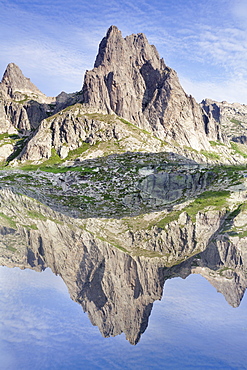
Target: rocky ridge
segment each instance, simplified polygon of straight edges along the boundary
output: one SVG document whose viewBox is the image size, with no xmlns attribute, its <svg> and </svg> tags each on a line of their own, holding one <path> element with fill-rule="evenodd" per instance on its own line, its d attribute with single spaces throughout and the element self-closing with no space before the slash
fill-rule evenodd
<svg viewBox="0 0 247 370">
<path fill-rule="evenodd" d="M 30 81 L 30 79 L 25 77 L 19 67 L 15 63 L 10 63 L 7 67 L 0 84 L 0 89 L 1 93 L 4 97 L 19 101 L 23 100 L 27 96 L 33 97 L 40 100 L 42 102 L 47 102 L 48 98 Z"/>
<path fill-rule="evenodd" d="M 19 67 L 13 63 L 10 63 L 7 67 L 0 84 L 1 110 L 1 124 L 0 126 L 1 132 L 17 133 L 17 129 L 24 133 L 36 127 L 41 120 L 47 116 L 45 106 L 48 111 L 48 105 L 54 103 L 54 98 L 50 98 L 43 94 L 30 80 L 31 79 L 25 77 Z"/>
<path fill-rule="evenodd" d="M 191 96 L 187 96 L 180 84 L 175 71 L 165 65 L 154 46 L 150 45 L 143 34 L 133 35 L 123 38 L 120 31 L 113 25 L 100 44 L 93 71 L 86 71 L 83 87 L 80 92 L 71 94 L 61 93 L 55 98 L 45 97 L 22 73 L 13 63 L 8 66 L 0 85 L 2 96 L 0 104 L 0 129 L 2 134 L 11 135 L 16 134 L 28 137 L 19 145 L 11 145 L 0 139 L 0 155 L 3 161 L 11 162 L 15 156 L 22 161 L 43 161 L 52 156 L 52 148 L 62 160 L 73 151 L 88 142 L 95 156 L 105 155 L 104 150 L 99 150 L 93 146 L 100 141 L 112 143 L 111 153 L 128 150 L 157 152 L 164 151 L 178 153 L 200 162 L 210 162 L 237 163 L 245 161 L 245 152 L 229 146 L 225 134 L 222 134 L 220 121 L 206 103 L 200 106 Z M 123 123 L 127 129 L 135 127 L 135 136 L 132 129 L 124 136 Z M 119 144 L 124 138 L 125 145 L 119 149 Z M 109 122 L 114 124 L 107 128 Z"/>
</svg>

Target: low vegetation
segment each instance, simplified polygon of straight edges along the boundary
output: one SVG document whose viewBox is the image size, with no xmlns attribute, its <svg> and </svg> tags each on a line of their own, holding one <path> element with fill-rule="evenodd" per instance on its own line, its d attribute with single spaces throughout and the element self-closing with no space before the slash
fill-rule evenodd
<svg viewBox="0 0 247 370">
<path fill-rule="evenodd" d="M 235 152 L 236 153 L 243 157 L 243 158 L 247 158 L 247 149 L 244 149 L 244 146 L 241 146 L 241 144 L 238 144 L 234 142 L 231 142 L 231 147 Z"/>
</svg>

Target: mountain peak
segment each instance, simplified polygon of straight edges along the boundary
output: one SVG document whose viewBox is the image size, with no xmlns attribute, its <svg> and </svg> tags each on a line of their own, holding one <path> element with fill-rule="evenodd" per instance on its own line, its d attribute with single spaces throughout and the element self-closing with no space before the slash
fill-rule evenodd
<svg viewBox="0 0 247 370">
<path fill-rule="evenodd" d="M 121 31 L 114 25 L 111 25 L 108 30 L 106 36 L 108 39 L 111 35 L 120 33 L 121 35 Z"/>
<path fill-rule="evenodd" d="M 97 56 L 95 61 L 94 68 L 96 68 L 103 64 L 111 63 L 112 59 L 112 56 L 114 59 L 114 55 L 116 51 L 117 48 L 118 50 L 121 44 L 122 44 L 124 39 L 123 39 L 121 31 L 119 31 L 117 27 L 113 25 L 108 29 L 108 30 L 105 37 L 102 40 L 99 45 L 98 55 Z"/>
<path fill-rule="evenodd" d="M 7 96 L 13 99 L 19 100 L 20 97 L 24 95 L 36 94 L 40 96 L 45 96 L 30 80 L 30 79 L 24 76 L 20 68 L 14 63 L 9 63 L 4 73 L 2 80 L 0 84 L 0 90 Z"/>
<path fill-rule="evenodd" d="M 155 46 L 150 45 L 144 33 L 132 34 L 124 38 L 116 26 L 111 26 L 100 43 L 98 53 L 93 70 L 86 72 L 82 92 L 84 105 L 109 114 L 114 113 L 135 124 L 148 132 L 152 132 L 160 139 L 173 142 L 174 140 L 183 145 L 190 146 L 197 150 L 210 148 L 208 140 L 217 140 L 218 136 L 214 122 L 209 123 L 209 118 L 193 98 L 188 96 L 184 91 L 175 72 L 164 64 L 164 60 L 160 58 L 159 54 Z"/>
<path fill-rule="evenodd" d="M 158 64 L 160 63 L 159 55 L 155 47 L 150 45 L 146 37 L 143 33 L 133 34 L 124 38 L 120 30 L 116 26 L 112 25 L 107 31 L 106 35 L 99 44 L 99 48 L 97 56 L 95 61 L 94 68 L 101 66 L 111 65 L 113 64 L 118 65 L 126 62 L 126 55 L 128 60 L 132 59 L 132 60 L 141 58 L 146 60 L 155 59 Z M 140 64 L 140 60 L 136 63 Z"/>
<path fill-rule="evenodd" d="M 16 74 L 23 75 L 21 70 L 20 69 L 15 63 L 9 63 L 7 66 L 6 70 L 4 74 L 3 79 L 9 75 L 14 74 Z"/>
</svg>

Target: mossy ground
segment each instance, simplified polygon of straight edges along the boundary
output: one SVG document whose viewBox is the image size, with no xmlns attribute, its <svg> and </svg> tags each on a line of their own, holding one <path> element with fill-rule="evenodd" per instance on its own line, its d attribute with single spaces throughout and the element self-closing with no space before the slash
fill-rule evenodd
<svg viewBox="0 0 247 370">
<path fill-rule="evenodd" d="M 57 210 L 72 211 L 79 217 L 114 217 L 118 218 L 129 217 L 133 219 L 132 226 L 140 229 L 145 223 L 145 227 L 157 226 L 163 228 L 172 221 L 177 220 L 182 211 L 186 211 L 194 222 L 197 213 L 211 207 L 218 210 L 222 207 L 227 207 L 227 199 L 231 193 L 227 190 L 220 190 L 232 185 L 241 182 L 247 166 L 208 166 L 188 165 L 188 163 L 170 162 L 168 153 L 133 153 L 115 154 L 98 158 L 85 160 L 73 166 L 64 166 L 54 150 L 52 156 L 46 163 L 38 165 L 26 164 L 20 169 L 10 170 L 10 167 L 6 167 L 6 171 L 0 171 L 0 186 L 11 186 L 18 191 L 41 201 Z M 201 195 L 197 194 L 190 204 L 178 211 L 172 208 L 177 204 L 181 204 L 189 198 L 184 197 L 170 205 L 165 204 L 156 205 L 148 202 L 142 198 L 138 185 L 139 181 L 146 175 L 140 175 L 139 171 L 144 168 L 151 169 L 156 173 L 169 172 L 176 172 L 178 177 L 189 172 L 199 172 L 203 174 L 208 172 L 211 177 L 209 189 Z M 147 222 L 142 219 L 142 215 L 164 210 L 163 218 L 156 218 Z M 194 197 L 192 193 L 189 199 Z M 134 219 L 140 215 L 140 219 Z M 78 154 L 74 151 L 73 155 Z"/>
</svg>

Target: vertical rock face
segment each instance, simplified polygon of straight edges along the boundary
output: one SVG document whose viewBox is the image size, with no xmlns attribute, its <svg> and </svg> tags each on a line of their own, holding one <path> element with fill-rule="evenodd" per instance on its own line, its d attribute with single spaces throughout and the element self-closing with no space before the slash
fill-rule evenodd
<svg viewBox="0 0 247 370">
<path fill-rule="evenodd" d="M 6 133 L 6 132 L 10 134 L 15 133 L 17 133 L 17 130 L 26 131 L 31 129 L 31 125 L 29 119 L 27 111 L 24 107 L 23 105 L 15 103 L 11 101 L 0 101 L 0 133 Z"/>
<path fill-rule="evenodd" d="M 83 102 L 88 106 L 106 113 L 115 113 L 149 131 L 154 132 L 157 137 L 168 140 L 174 140 L 183 145 L 188 145 L 198 149 L 209 147 L 208 139 L 217 140 L 221 138 L 220 130 L 210 120 L 207 114 L 196 102 L 192 97 L 186 95 L 179 82 L 176 72 L 165 65 L 164 60 L 159 58 L 159 54 L 154 46 L 149 44 L 144 34 L 132 35 L 123 38 L 121 33 L 115 26 L 111 26 L 108 31 L 106 37 L 101 41 L 93 70 L 86 72 L 83 88 Z"/>
</svg>

